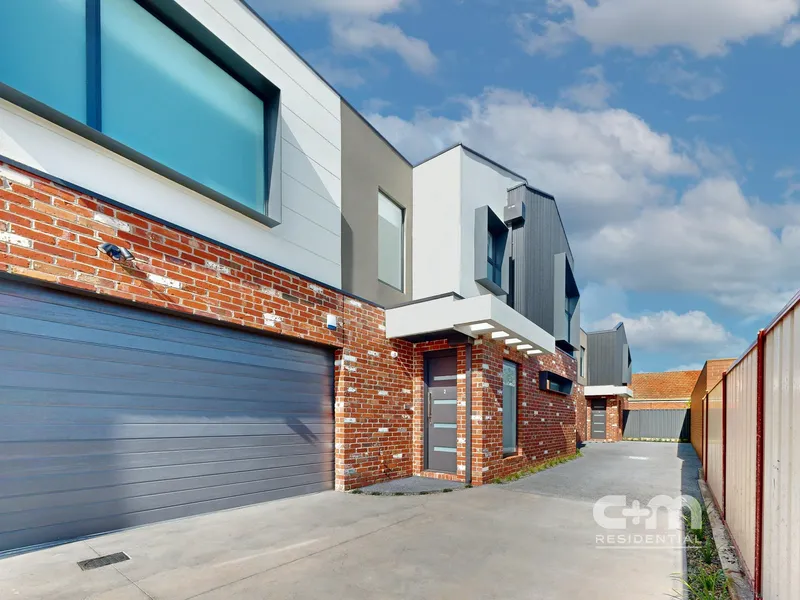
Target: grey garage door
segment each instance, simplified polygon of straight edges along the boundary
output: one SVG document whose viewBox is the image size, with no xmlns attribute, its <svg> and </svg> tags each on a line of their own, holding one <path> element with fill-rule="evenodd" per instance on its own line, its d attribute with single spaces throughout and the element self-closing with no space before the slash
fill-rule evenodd
<svg viewBox="0 0 800 600">
<path fill-rule="evenodd" d="M 0 551 L 51 542 L 154 522 L 333 488 L 333 360 L 331 351 L 0 279 Z"/>
</svg>

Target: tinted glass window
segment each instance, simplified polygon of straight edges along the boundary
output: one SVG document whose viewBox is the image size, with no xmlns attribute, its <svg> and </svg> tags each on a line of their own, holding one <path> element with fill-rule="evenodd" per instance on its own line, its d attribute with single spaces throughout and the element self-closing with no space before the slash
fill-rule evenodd
<svg viewBox="0 0 800 600">
<path fill-rule="evenodd" d="M 103 0 L 101 18 L 102 80 L 102 126 L 103 132 L 139 152 L 253 209 L 263 212 L 265 201 L 265 171 L 264 106 L 259 98 L 182 38 L 132 0 Z"/>
<path fill-rule="evenodd" d="M 86 122 L 86 0 L 12 0 L 3 3 L 0 38 L 0 81 L 41 102 L 81 122 Z"/>
</svg>

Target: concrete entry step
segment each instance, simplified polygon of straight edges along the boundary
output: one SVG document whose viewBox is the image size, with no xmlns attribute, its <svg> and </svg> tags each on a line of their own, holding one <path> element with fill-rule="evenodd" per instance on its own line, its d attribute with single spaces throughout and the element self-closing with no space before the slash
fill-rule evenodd
<svg viewBox="0 0 800 600">
<path fill-rule="evenodd" d="M 392 495 L 397 494 L 423 494 L 447 492 L 465 488 L 464 483 L 419 476 L 413 476 L 405 478 L 394 480 L 368 486 L 355 491 L 360 493 L 369 494 Z"/>
</svg>

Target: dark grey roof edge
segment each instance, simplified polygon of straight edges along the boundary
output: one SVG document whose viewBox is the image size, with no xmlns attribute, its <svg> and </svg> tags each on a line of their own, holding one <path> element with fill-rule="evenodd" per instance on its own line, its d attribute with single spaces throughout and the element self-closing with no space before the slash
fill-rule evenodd
<svg viewBox="0 0 800 600">
<path fill-rule="evenodd" d="M 339 91 L 324 77 L 282 36 L 252 7 L 248 0 L 237 0 L 254 16 L 274 35 L 296 56 L 326 85 L 339 97 L 341 102 L 351 109 L 369 128 L 393 150 L 407 165 L 413 167 L 414 165 L 382 134 L 345 98 L 343 94 Z"/>
<path fill-rule="evenodd" d="M 621 320 L 617 325 L 612 328 L 603 330 L 599 330 L 590 332 L 584 332 L 588 335 L 592 335 L 597 334 L 614 332 L 618 330 L 622 327 L 624 330 L 624 324 Z"/>
</svg>

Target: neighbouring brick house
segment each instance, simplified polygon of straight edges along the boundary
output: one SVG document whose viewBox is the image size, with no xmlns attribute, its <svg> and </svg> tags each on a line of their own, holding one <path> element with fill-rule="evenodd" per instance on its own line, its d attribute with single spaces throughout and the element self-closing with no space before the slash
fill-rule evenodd
<svg viewBox="0 0 800 600">
<path fill-rule="evenodd" d="M 652 410 L 656 409 L 685 410 L 690 406 L 692 393 L 701 371 L 690 370 L 658 373 L 641 373 L 633 374 L 631 387 L 634 397 L 628 401 L 628 410 Z"/>
<path fill-rule="evenodd" d="M 242 2 L 234 0 L 127 1 L 88 4 L 80 15 L 60 5 L 45 15 L 26 3 L 15 3 L 4 16 L 14 52 L 0 52 L 0 377 L 13 391 L 0 398 L 0 489 L 18 492 L 6 504 L 13 526 L 0 527 L 0 551 L 332 488 L 343 491 L 416 473 L 482 484 L 516 469 L 576 451 L 577 417 L 586 408 L 574 355 L 580 344 L 579 302 L 572 255 L 554 198 L 531 187 L 524 178 L 460 145 L 414 168 Z M 102 46 L 87 28 L 92 22 L 108 41 L 133 36 L 144 53 L 128 55 L 109 41 Z M 108 73 L 87 72 L 102 62 L 87 61 L 84 53 L 99 52 Z M 65 86 L 46 65 L 59 57 L 59 76 L 85 85 Z M 35 24 L 44 18 L 60 33 L 45 39 Z M 136 85 L 115 73 L 137 71 Z"/>
</svg>

